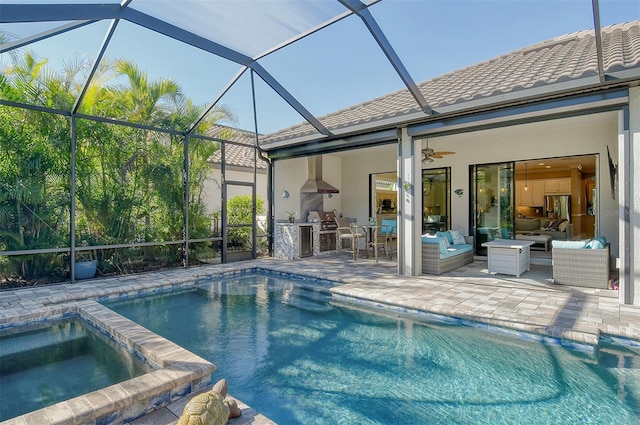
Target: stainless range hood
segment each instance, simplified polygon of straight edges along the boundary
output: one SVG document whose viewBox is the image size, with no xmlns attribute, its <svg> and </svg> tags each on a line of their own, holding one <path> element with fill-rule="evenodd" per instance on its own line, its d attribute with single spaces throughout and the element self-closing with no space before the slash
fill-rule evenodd
<svg viewBox="0 0 640 425">
<path fill-rule="evenodd" d="M 322 163 L 323 165 L 322 155 L 317 155 L 308 158 L 308 180 L 302 187 L 300 191 L 302 193 L 339 193 L 339 190 L 329 184 L 323 180 Z"/>
</svg>

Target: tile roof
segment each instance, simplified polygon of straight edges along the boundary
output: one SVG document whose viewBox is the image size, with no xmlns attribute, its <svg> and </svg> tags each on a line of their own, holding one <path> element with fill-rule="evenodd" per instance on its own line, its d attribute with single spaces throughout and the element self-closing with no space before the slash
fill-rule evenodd
<svg viewBox="0 0 640 425">
<path fill-rule="evenodd" d="M 219 125 L 215 125 L 207 131 L 207 136 L 235 142 L 242 145 L 226 143 L 225 160 L 226 166 L 232 166 L 248 168 L 252 169 L 254 164 L 255 133 L 248 131 L 231 127 Z M 221 164 L 222 150 L 218 150 L 210 157 L 210 162 L 217 164 Z M 266 169 L 267 165 L 264 160 L 257 159 L 256 164 L 256 169 Z"/>
<path fill-rule="evenodd" d="M 483 101 L 485 105 L 502 101 L 507 97 L 527 96 L 531 89 L 560 87 L 567 83 L 589 81 L 584 84 L 592 84 L 597 81 L 598 73 L 595 36 L 593 29 L 565 35 L 543 42 L 422 82 L 417 85 L 434 111 L 439 112 L 465 109 Z M 429 118 L 421 110 L 407 89 L 403 89 L 318 118 L 334 134 L 346 133 L 350 130 L 381 127 L 393 122 L 397 124 L 410 119 Z M 610 26 L 602 28 L 603 60 L 605 75 L 613 76 L 631 70 L 634 79 L 640 79 L 640 20 Z M 306 122 L 261 137 L 260 145 L 266 149 L 275 144 L 281 146 L 291 142 L 321 140 L 326 138 Z"/>
</svg>

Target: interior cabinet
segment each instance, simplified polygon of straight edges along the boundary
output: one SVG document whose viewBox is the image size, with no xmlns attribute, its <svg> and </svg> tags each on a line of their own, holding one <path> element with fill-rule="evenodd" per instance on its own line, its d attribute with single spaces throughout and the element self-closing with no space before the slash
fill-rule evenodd
<svg viewBox="0 0 640 425">
<path fill-rule="evenodd" d="M 571 177 L 565 177 L 563 178 L 559 178 L 545 179 L 545 194 L 571 194 Z"/>
<path fill-rule="evenodd" d="M 571 181 L 571 177 L 563 177 L 561 178 L 533 179 L 516 181 L 516 206 L 522 206 L 539 207 L 544 206 L 544 199 L 545 195 L 556 194 L 572 194 Z M 526 182 L 529 190 L 524 190 Z"/>
<path fill-rule="evenodd" d="M 528 190 L 525 190 L 525 181 L 516 181 L 516 205 L 521 206 L 526 206 L 539 207 L 544 205 L 545 185 L 545 180 L 539 179 L 533 179 L 527 181 Z"/>
<path fill-rule="evenodd" d="M 544 205 L 545 188 L 545 184 L 544 180 L 539 179 L 537 180 L 531 180 L 529 191 L 531 192 L 531 202 L 530 206 L 534 206 L 539 207 Z"/>
<path fill-rule="evenodd" d="M 525 181 L 516 181 L 516 205 L 521 206 L 530 206 L 532 201 L 531 190 L 525 190 Z"/>
<path fill-rule="evenodd" d="M 566 194 L 570 194 L 571 192 L 571 179 L 572 178 L 569 177 L 565 178 L 558 178 L 557 181 L 558 193 Z"/>
</svg>

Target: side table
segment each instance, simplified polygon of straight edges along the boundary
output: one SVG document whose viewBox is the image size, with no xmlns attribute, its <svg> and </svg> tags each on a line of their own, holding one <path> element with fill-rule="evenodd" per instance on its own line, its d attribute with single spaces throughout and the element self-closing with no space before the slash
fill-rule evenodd
<svg viewBox="0 0 640 425">
<path fill-rule="evenodd" d="M 489 273 L 500 273 L 514 275 L 519 278 L 522 273 L 530 270 L 530 247 L 535 241 L 504 239 L 497 239 L 489 242 L 482 243 L 482 246 L 487 247 L 488 255 L 488 269 Z"/>
</svg>

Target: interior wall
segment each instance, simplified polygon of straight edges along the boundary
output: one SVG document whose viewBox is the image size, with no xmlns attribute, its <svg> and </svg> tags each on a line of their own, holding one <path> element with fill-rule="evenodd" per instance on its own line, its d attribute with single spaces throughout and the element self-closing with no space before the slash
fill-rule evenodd
<svg viewBox="0 0 640 425">
<path fill-rule="evenodd" d="M 597 166 L 599 173 L 598 185 L 599 201 L 598 215 L 600 235 L 604 235 L 611 244 L 612 255 L 618 256 L 618 240 L 617 201 L 612 198 L 607 153 L 607 145 L 613 158 L 617 158 L 617 112 L 604 113 L 542 122 L 433 138 L 428 139 L 429 148 L 436 150 L 455 151 L 456 155 L 448 155 L 429 164 L 429 168 L 452 166 L 452 192 L 461 187 L 464 191 L 463 197 L 452 196 L 451 227 L 455 229 L 463 229 L 467 234 L 469 230 L 469 164 L 476 164 L 588 154 L 599 154 L 599 162 Z"/>
</svg>

